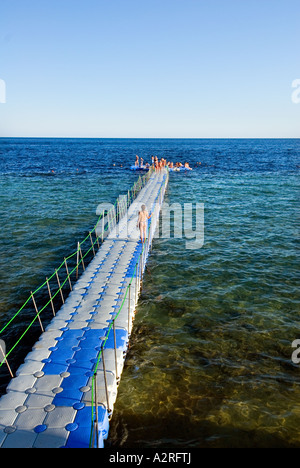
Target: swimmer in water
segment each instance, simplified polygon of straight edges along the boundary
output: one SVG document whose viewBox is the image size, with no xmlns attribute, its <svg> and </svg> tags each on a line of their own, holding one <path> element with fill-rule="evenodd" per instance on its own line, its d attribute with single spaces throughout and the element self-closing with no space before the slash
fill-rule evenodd
<svg viewBox="0 0 300 468">
<path fill-rule="evenodd" d="M 144 243 L 146 239 L 147 224 L 147 220 L 153 215 L 151 213 L 150 216 L 147 210 L 146 211 L 146 206 L 144 205 L 141 206 L 141 210 L 139 213 L 138 217 L 138 221 L 137 226 L 140 230 L 141 243 Z"/>
</svg>

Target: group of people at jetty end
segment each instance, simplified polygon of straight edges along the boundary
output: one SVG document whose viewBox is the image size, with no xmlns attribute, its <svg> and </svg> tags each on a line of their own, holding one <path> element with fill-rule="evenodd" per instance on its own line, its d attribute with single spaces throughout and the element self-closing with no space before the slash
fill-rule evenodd
<svg viewBox="0 0 300 468">
<path fill-rule="evenodd" d="M 146 168 L 146 169 L 151 167 L 157 171 L 161 170 L 162 168 L 167 167 L 172 170 L 177 171 L 175 170 L 179 171 L 182 167 L 183 168 L 187 170 L 192 170 L 191 166 L 190 168 L 188 161 L 183 164 L 179 162 L 174 163 L 170 161 L 168 161 L 164 158 L 158 159 L 158 157 L 156 156 L 152 156 L 152 160 L 150 165 L 148 162 L 144 164 L 144 160 L 143 158 L 136 155 L 135 163 L 135 167 Z"/>
</svg>

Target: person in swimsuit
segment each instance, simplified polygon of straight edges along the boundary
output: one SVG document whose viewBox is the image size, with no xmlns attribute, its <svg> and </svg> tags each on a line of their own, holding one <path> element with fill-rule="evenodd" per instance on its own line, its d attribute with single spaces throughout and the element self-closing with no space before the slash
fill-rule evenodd
<svg viewBox="0 0 300 468">
<path fill-rule="evenodd" d="M 138 219 L 137 227 L 139 227 L 140 231 L 141 243 L 144 243 L 146 239 L 147 227 L 147 221 L 152 215 L 151 213 L 150 216 L 147 210 L 146 211 L 146 206 L 144 205 L 141 206 L 141 211 L 139 212 Z"/>
<path fill-rule="evenodd" d="M 188 162 L 185 162 L 184 167 L 185 169 L 192 170 L 192 167 L 191 169 Z"/>
</svg>

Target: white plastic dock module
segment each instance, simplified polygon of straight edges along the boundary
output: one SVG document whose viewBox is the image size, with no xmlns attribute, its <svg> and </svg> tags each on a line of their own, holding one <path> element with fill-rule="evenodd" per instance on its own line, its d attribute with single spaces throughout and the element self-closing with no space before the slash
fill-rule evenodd
<svg viewBox="0 0 300 468">
<path fill-rule="evenodd" d="M 104 447 L 104 441 L 108 436 L 109 422 L 117 395 L 117 390 L 123 367 L 140 287 L 140 275 L 144 269 L 149 249 L 154 233 L 168 180 L 168 172 L 164 170 L 157 174 L 153 174 L 134 202 L 129 207 L 127 213 L 104 241 L 98 252 L 75 285 L 67 300 L 40 337 L 7 387 L 6 393 L 0 400 L 0 448 L 75 448 Z M 137 212 L 140 208 L 143 203 L 152 215 L 150 220 L 149 239 L 144 245 L 142 259 L 137 266 L 143 247 L 140 241 L 137 226 Z M 91 431 L 94 412 L 95 396 L 97 403 L 97 416 L 95 434 Z M 92 393 L 92 380 L 97 362 L 96 393 Z M 111 326 L 114 317 L 114 334 Z"/>
</svg>

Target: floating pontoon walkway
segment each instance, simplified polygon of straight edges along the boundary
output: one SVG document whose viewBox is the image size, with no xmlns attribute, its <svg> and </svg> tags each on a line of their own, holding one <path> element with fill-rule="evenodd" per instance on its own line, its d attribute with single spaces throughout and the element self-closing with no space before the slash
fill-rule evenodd
<svg viewBox="0 0 300 468">
<path fill-rule="evenodd" d="M 168 180 L 167 170 L 157 174 L 153 174 L 134 202 L 129 207 L 127 212 L 106 238 L 95 256 L 73 288 L 62 307 L 50 323 L 16 372 L 16 376 L 8 384 L 6 393 L 0 400 L 0 448 L 76 448 L 103 447 L 109 431 L 109 422 L 117 395 L 117 390 L 124 363 L 142 276 L 155 229 Z M 152 214 L 150 221 L 147 240 L 142 246 L 137 228 L 137 210 L 144 203 Z"/>
</svg>

